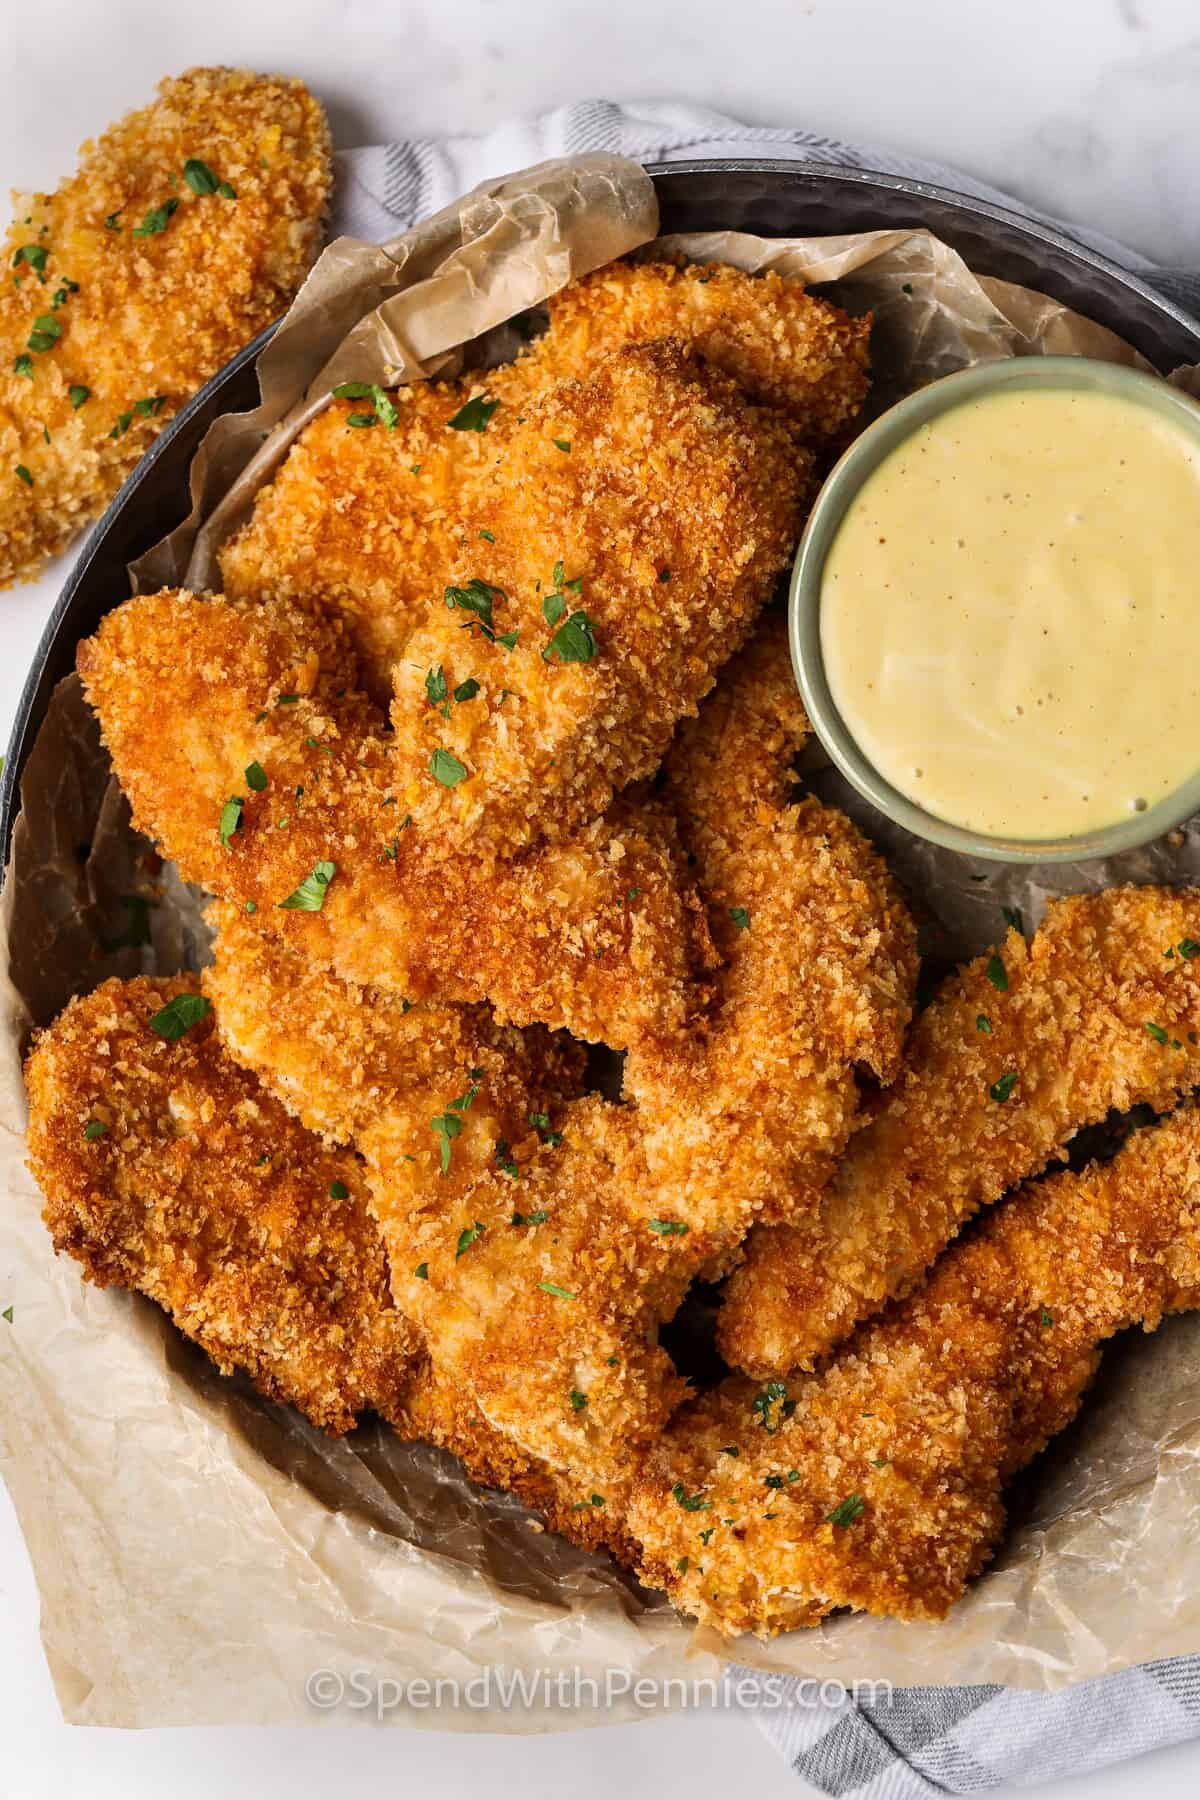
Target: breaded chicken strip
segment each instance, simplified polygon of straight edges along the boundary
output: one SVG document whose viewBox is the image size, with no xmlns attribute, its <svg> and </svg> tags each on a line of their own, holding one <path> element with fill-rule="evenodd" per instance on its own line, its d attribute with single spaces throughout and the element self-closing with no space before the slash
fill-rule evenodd
<svg viewBox="0 0 1200 1800">
<path fill-rule="evenodd" d="M 322 110 L 301 82 L 224 69 L 197 69 L 161 83 L 156 101 L 83 146 L 80 168 L 52 195 L 35 195 L 22 202 L 4 247 L 5 282 L 0 294 L 0 585 L 36 574 L 42 562 L 99 514 L 157 434 L 189 397 L 291 302 L 317 252 L 331 178 L 329 135 Z"/>
<path fill-rule="evenodd" d="M 233 598 L 279 598 L 323 603 L 345 617 L 362 662 L 364 683 L 376 698 L 386 697 L 410 636 L 452 581 L 501 577 L 489 561 L 482 496 L 506 475 L 507 441 L 525 420 L 526 407 L 556 382 L 587 376 L 602 358 L 629 344 L 671 337 L 735 380 L 748 397 L 787 416 L 805 444 L 819 446 L 841 438 L 855 420 L 865 393 L 869 321 L 855 321 L 775 274 L 754 278 L 720 265 L 681 269 L 672 265 L 616 263 L 563 290 L 550 301 L 550 329 L 513 364 L 454 383 L 417 384 L 391 392 L 381 417 L 370 400 L 335 401 L 302 432 L 272 483 L 259 494 L 251 518 L 219 552 L 225 592 Z M 555 563 L 566 558 L 566 546 L 556 543 L 538 578 L 549 593 Z"/>
<path fill-rule="evenodd" d="M 731 1364 L 762 1376 L 810 1365 L 892 1297 L 910 1288 L 968 1217 L 1065 1154 L 1064 1144 L 1081 1127 L 1143 1102 L 1163 1112 L 1200 1079 L 1200 897 L 1195 889 L 1122 888 L 1054 902 L 1030 946 L 1013 930 L 999 952 L 980 958 L 949 979 L 915 1026 L 907 1069 L 877 1118 L 855 1138 L 811 1220 L 753 1234 L 745 1261 L 732 1277 L 718 1328 L 723 1353 Z"/>
<path fill-rule="evenodd" d="M 802 283 L 770 271 L 756 277 L 717 262 L 687 265 L 613 262 L 561 290 L 548 300 L 549 328 L 516 363 L 489 378 L 492 391 L 507 402 L 509 382 L 520 392 L 535 378 L 544 381 L 583 376 L 597 359 L 619 345 L 671 337 L 695 350 L 706 362 L 732 376 L 750 400 L 788 415 L 805 442 L 817 450 L 841 445 L 857 418 L 868 388 L 870 318 L 853 319 L 832 304 L 807 293 Z"/>
<path fill-rule="evenodd" d="M 790 764 L 810 730 L 791 669 L 784 616 L 772 613 L 740 656 L 728 665 L 696 721 L 684 725 L 666 763 L 666 788 L 727 965 L 717 982 L 717 1002 L 700 1028 L 686 1039 L 635 1046 L 626 1061 L 625 1092 L 636 1099 L 644 1155 L 663 1210 L 698 1227 L 740 1237 L 751 1222 L 802 1217 L 828 1180 L 860 1113 L 855 1066 L 869 1066 L 884 1084 L 896 1076 L 911 1010 L 917 970 L 915 928 L 887 868 L 845 816 L 810 799 L 791 805 Z"/>
<path fill-rule="evenodd" d="M 448 859 L 465 849 L 506 855 L 539 837 L 560 840 L 605 809 L 613 790 L 654 772 L 679 718 L 693 714 L 721 664 L 747 637 L 796 539 L 811 461 L 778 418 L 747 406 L 731 380 L 697 364 L 666 339 L 598 360 L 583 381 L 560 383 L 531 403 L 510 430 L 448 578 L 444 601 L 410 637 L 394 678 L 395 753 L 416 822 Z"/>
<path fill-rule="evenodd" d="M 679 1030 L 691 1010 L 693 914 L 680 890 L 673 854 L 633 816 L 595 821 L 570 841 L 492 865 L 434 855 L 409 810 L 413 800 L 378 712 L 355 688 L 355 666 L 340 625 L 286 604 L 256 606 L 168 592 L 134 599 L 107 616 L 95 637 L 79 646 L 78 665 L 136 820 L 189 879 L 254 911 L 260 925 L 302 948 L 310 962 L 413 1001 L 437 996 L 472 1001 L 487 997 L 508 1018 L 568 1027 L 579 1037 L 620 1047 L 648 1030 Z"/>
<path fill-rule="evenodd" d="M 326 1149 L 221 1050 L 210 1012 L 172 1038 L 181 1021 L 163 1016 L 184 997 L 198 1002 L 196 979 L 183 978 L 113 982 L 72 1003 L 40 1038 L 25 1068 L 30 1100 L 30 1165 L 46 1196 L 46 1221 L 58 1249 L 74 1256 L 97 1285 L 121 1285 L 149 1295 L 227 1373 L 240 1367 L 267 1398 L 294 1405 L 322 1429 L 342 1434 L 367 1410 L 377 1410 L 403 1434 L 458 1454 L 475 1480 L 510 1489 L 583 1545 L 622 1544 L 618 1513 L 590 1490 L 583 1498 L 487 1427 L 466 1396 L 440 1387 L 413 1327 L 390 1302 L 384 1246 L 363 1200 L 362 1164 L 351 1153 Z"/>
<path fill-rule="evenodd" d="M 362 1166 L 351 1153 L 326 1149 L 298 1126 L 282 1106 L 223 1054 L 195 976 L 110 982 L 72 1003 L 39 1039 L 27 1064 L 30 1166 L 46 1196 L 46 1220 L 57 1249 L 77 1257 L 90 1280 L 137 1289 L 157 1301 L 225 1372 L 239 1366 L 269 1398 L 293 1402 L 326 1431 L 345 1432 L 362 1410 L 396 1413 L 420 1347 L 417 1335 L 391 1304 L 383 1246 L 364 1206 Z M 182 1020 L 204 1013 L 176 1038 Z"/>
<path fill-rule="evenodd" d="M 386 425 L 369 400 L 334 400 L 299 436 L 272 482 L 259 493 L 250 519 L 218 552 L 225 594 L 234 599 L 274 599 L 320 605 L 344 619 L 369 694 L 385 706 L 391 698 L 393 672 L 412 634 L 441 597 L 464 555 L 487 555 L 486 541 L 479 538 L 477 493 L 489 481 L 508 422 L 508 412 L 485 431 L 450 426 L 468 400 L 469 388 L 458 384 L 418 382 L 391 392 Z"/>
<path fill-rule="evenodd" d="M 842 1606 L 903 1618 L 942 1618 L 987 1561 L 1003 1527 L 1002 1487 L 1073 1417 L 1097 1367 L 1102 1340 L 1136 1323 L 1152 1331 L 1166 1313 L 1200 1307 L 1200 1113 L 1190 1108 L 1158 1128 L 1138 1133 L 1112 1163 L 1081 1175 L 1061 1174 L 1023 1189 L 938 1263 L 924 1288 L 855 1336 L 822 1374 L 763 1388 L 736 1377 L 679 1415 L 649 1458 L 630 1505 L 628 1530 L 644 1544 L 639 1573 L 683 1610 L 730 1634 L 745 1630 L 768 1634 L 813 1623 Z"/>
</svg>

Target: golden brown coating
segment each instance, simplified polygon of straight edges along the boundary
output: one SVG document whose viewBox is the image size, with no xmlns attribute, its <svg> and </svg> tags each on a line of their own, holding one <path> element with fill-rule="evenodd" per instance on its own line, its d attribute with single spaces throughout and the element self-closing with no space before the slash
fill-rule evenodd
<svg viewBox="0 0 1200 1800">
<path fill-rule="evenodd" d="M 380 715 L 354 686 L 355 668 L 341 625 L 280 602 L 261 606 L 168 592 L 134 599 L 107 616 L 95 637 L 80 645 L 77 663 L 135 818 L 190 880 L 255 912 L 260 925 L 300 947 L 314 964 L 413 1001 L 435 996 L 472 1001 L 487 997 L 508 1019 L 535 1020 L 620 1047 L 648 1030 L 678 1030 L 692 1008 L 693 911 L 680 891 L 673 853 L 631 813 L 593 822 L 570 841 L 487 867 L 479 859 L 430 857 Z M 237 829 L 220 836 L 222 816 Z"/>
<path fill-rule="evenodd" d="M 325 1430 L 345 1432 L 364 1409 L 395 1413 L 419 1347 L 417 1336 L 391 1303 L 383 1247 L 365 1209 L 362 1166 L 351 1153 L 327 1150 L 297 1125 L 280 1104 L 222 1053 L 210 1013 L 170 1042 L 150 1025 L 173 1000 L 200 992 L 195 976 L 166 980 L 111 981 L 71 1004 L 39 1039 L 27 1064 L 30 1165 L 46 1196 L 45 1218 L 57 1249 L 75 1256 L 93 1282 L 135 1288 L 157 1301 L 224 1371 L 242 1367 L 268 1397 L 294 1403 Z"/>
<path fill-rule="evenodd" d="M 727 964 L 716 981 L 716 1004 L 689 1039 L 635 1045 L 626 1062 L 625 1090 L 637 1103 L 643 1150 L 661 1209 L 713 1234 L 724 1266 L 752 1222 L 802 1217 L 828 1180 L 860 1113 L 855 1066 L 868 1065 L 884 1083 L 895 1077 L 911 1012 L 917 969 L 915 928 L 888 869 L 847 818 L 812 799 L 790 804 L 790 763 L 809 731 L 790 663 L 784 615 L 770 614 L 745 650 L 727 666 L 696 720 L 683 727 L 666 763 L 666 789 Z"/>
<path fill-rule="evenodd" d="M 5 242 L 0 310 L 0 585 L 36 574 L 41 563 L 99 514 L 156 435 L 192 394 L 263 327 L 285 310 L 316 255 L 330 186 L 330 144 L 323 111 L 301 82 L 218 68 L 193 70 L 160 83 L 157 100 L 82 147 L 80 168 L 53 193 L 25 200 Z"/>
<path fill-rule="evenodd" d="M 808 294 L 801 282 L 770 272 L 754 276 L 719 263 L 614 262 L 563 289 L 548 301 L 549 327 L 522 358 L 492 379 L 497 393 L 507 399 L 506 383 L 530 384 L 534 365 L 541 381 L 581 376 L 613 347 L 671 336 L 696 351 L 706 362 L 732 376 L 750 400 L 788 415 L 807 444 L 819 449 L 841 444 L 859 415 L 868 385 L 870 318 L 853 319 L 831 303 Z"/>
<path fill-rule="evenodd" d="M 560 840 L 605 809 L 613 791 L 655 771 L 678 719 L 693 713 L 722 663 L 747 636 L 796 539 L 811 461 L 779 419 L 746 405 L 732 381 L 690 360 L 679 345 L 666 340 L 616 352 L 594 364 L 584 380 L 559 383 L 531 402 L 508 428 L 489 483 L 477 489 L 465 544 L 447 571 L 446 605 L 435 605 L 409 639 L 394 678 L 395 753 L 416 822 L 448 858 L 463 852 L 506 855 L 539 837 Z"/>
<path fill-rule="evenodd" d="M 1001 950 L 977 960 L 949 979 L 914 1027 L 907 1069 L 873 1122 L 854 1139 L 812 1219 L 752 1235 L 745 1261 L 732 1277 L 720 1321 L 721 1350 L 731 1364 L 761 1376 L 812 1364 L 887 1300 L 911 1286 L 970 1215 L 1065 1154 L 1064 1144 L 1080 1127 L 1142 1102 L 1164 1112 L 1200 1077 L 1200 894 L 1195 889 L 1128 888 L 1054 901 L 1031 945 L 1011 930 Z"/>
<path fill-rule="evenodd" d="M 494 420 L 486 432 L 449 426 L 471 391 L 460 384 L 418 382 L 391 392 L 394 424 L 350 425 L 375 415 L 371 401 L 335 400 L 301 432 L 271 484 L 259 493 L 250 519 L 218 552 L 225 594 L 234 599 L 275 599 L 321 605 L 345 620 L 369 692 L 385 706 L 391 695 L 393 666 L 401 660 L 408 639 L 444 591 L 464 553 L 487 554 L 472 518 L 479 509 L 474 495 L 490 476 L 508 417 Z"/>
<path fill-rule="evenodd" d="M 909 1619 L 942 1617 L 986 1562 L 1003 1526 L 1002 1486 L 1073 1418 L 1099 1359 L 1099 1343 L 1136 1322 L 1152 1331 L 1165 1313 L 1200 1306 L 1200 1113 L 1188 1108 L 1158 1128 L 1138 1133 L 1112 1163 L 1079 1176 L 1064 1173 L 1024 1188 L 940 1260 L 923 1289 L 856 1334 L 822 1374 L 764 1387 L 736 1377 L 680 1414 L 648 1459 L 629 1506 L 628 1529 L 644 1545 L 639 1572 L 652 1585 L 665 1588 L 678 1607 L 730 1634 L 745 1630 L 766 1634 L 816 1622 L 838 1606 Z"/>
</svg>

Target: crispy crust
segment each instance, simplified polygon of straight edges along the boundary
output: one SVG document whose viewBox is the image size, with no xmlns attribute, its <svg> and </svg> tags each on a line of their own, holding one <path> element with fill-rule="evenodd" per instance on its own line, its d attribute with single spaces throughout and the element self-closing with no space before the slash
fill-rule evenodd
<svg viewBox="0 0 1200 1800">
<path fill-rule="evenodd" d="M 763 1405 L 753 1383 L 737 1377 L 678 1416 L 650 1457 L 629 1505 L 628 1527 L 643 1543 L 639 1573 L 686 1611 L 730 1634 L 745 1630 L 766 1634 L 812 1623 L 842 1605 L 905 1619 L 942 1618 L 984 1564 L 1003 1527 L 1002 1485 L 1072 1419 L 1098 1363 L 1100 1342 L 1134 1323 L 1153 1330 L 1166 1313 L 1200 1306 L 1200 1113 L 1188 1108 L 1160 1128 L 1139 1133 L 1112 1163 L 1079 1176 L 1065 1173 L 1023 1189 L 937 1264 L 925 1288 L 853 1337 L 822 1375 L 797 1378 Z"/>
<path fill-rule="evenodd" d="M 397 766 L 411 794 L 413 816 L 442 854 L 505 854 L 540 837 L 560 840 L 606 807 L 613 791 L 654 772 L 678 719 L 693 713 L 724 660 L 745 640 L 796 538 L 812 460 L 780 422 L 748 406 L 731 380 L 696 365 L 675 342 L 666 340 L 616 352 L 593 365 L 584 380 L 561 382 L 530 403 L 501 440 L 502 453 L 473 495 L 476 507 L 444 578 L 459 587 L 480 578 L 494 589 L 492 633 L 459 609 L 436 605 L 406 643 L 391 707 Z M 583 613 L 595 640 L 585 660 L 565 660 L 555 648 L 567 618 Z M 432 758 L 449 751 L 467 774 L 450 788 L 437 778 Z M 429 674 L 440 675 L 450 696 L 474 682 L 474 698 L 430 704 Z"/>
<path fill-rule="evenodd" d="M 859 416 L 868 386 L 870 318 L 853 319 L 835 305 L 807 294 L 803 284 L 770 271 L 753 276 L 719 263 L 615 262 L 566 287 L 548 301 L 549 329 L 509 371 L 498 371 L 497 391 L 505 396 L 507 380 L 524 387 L 532 381 L 534 368 L 542 381 L 580 376 L 617 344 L 636 344 L 663 337 L 674 337 L 735 380 L 750 400 L 785 414 L 797 428 L 804 442 L 819 450 L 841 445 Z"/>
<path fill-rule="evenodd" d="M 1200 893 L 1193 889 L 1123 888 L 1053 902 L 1031 945 L 1011 930 L 997 958 L 983 956 L 949 979 L 916 1025 L 907 1069 L 878 1117 L 856 1137 L 810 1223 L 753 1234 L 744 1263 L 731 1280 L 719 1326 L 722 1351 L 731 1364 L 762 1376 L 812 1364 L 887 1300 L 910 1287 L 970 1215 L 1065 1154 L 1064 1144 L 1080 1127 L 1142 1102 L 1163 1112 L 1200 1079 L 1200 959 L 1176 948 L 1200 934 Z M 1017 1077 L 1009 1098 L 999 1102 L 990 1091 L 1010 1073 Z M 1002 992 L 989 976 L 989 966 L 1008 984 Z"/>
<path fill-rule="evenodd" d="M 47 252 L 43 269 L 23 259 L 0 293 L 0 585 L 36 575 L 42 562 L 99 513 L 148 446 L 184 402 L 242 346 L 288 306 L 317 252 L 331 179 L 329 134 L 322 110 L 301 82 L 225 69 L 196 69 L 160 84 L 157 100 L 82 147 L 80 168 L 51 196 L 35 195 L 21 203 L 3 249 L 3 268 L 10 273 L 26 245 Z M 235 199 L 193 193 L 182 172 L 188 159 L 198 159 L 235 189 Z M 35 320 L 47 313 L 62 330 L 57 342 L 39 352 L 27 348 Z M 178 208 L 160 231 L 134 236 L 146 215 L 172 201 Z M 73 385 L 89 390 L 79 408 L 71 403 Z M 13 366 L 28 355 L 31 380 Z M 14 474 L 18 464 L 30 471 L 31 487 Z"/>
<path fill-rule="evenodd" d="M 106 617 L 97 635 L 79 646 L 78 666 L 136 820 L 191 879 L 226 899 L 255 907 L 259 924 L 302 949 L 313 964 L 408 999 L 490 1000 L 508 1018 L 570 1028 L 580 1038 L 621 1046 L 647 1031 L 681 1029 L 694 1003 L 692 971 L 695 937 L 689 898 L 679 890 L 674 856 L 633 812 L 593 822 L 571 841 L 493 865 L 431 856 L 417 824 L 406 825 L 409 803 L 381 717 L 355 687 L 355 664 L 341 627 L 285 603 L 254 605 L 168 592 L 134 599 Z M 281 910 L 281 904 L 323 859 L 338 865 L 320 912 Z M 240 828 L 225 848 L 216 830 L 222 808 L 233 793 L 245 800 Z M 266 790 L 249 789 L 244 771 L 256 761 L 268 775 Z"/>
</svg>

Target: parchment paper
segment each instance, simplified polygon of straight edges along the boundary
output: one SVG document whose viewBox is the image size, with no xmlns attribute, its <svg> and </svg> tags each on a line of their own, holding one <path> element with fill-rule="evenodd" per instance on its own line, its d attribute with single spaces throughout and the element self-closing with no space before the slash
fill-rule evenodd
<svg viewBox="0 0 1200 1800">
<path fill-rule="evenodd" d="M 134 834 L 75 678 L 60 685 L 27 770 L 0 920 L 4 941 L 0 1069 L 0 1170 L 8 1200 L 0 1225 L 0 1309 L 13 1305 L 13 1323 L 0 1325 L 0 1463 L 23 1525 L 41 1592 L 44 1641 L 65 1716 L 89 1723 L 351 1722 L 375 1711 L 311 1706 L 305 1684 L 317 1670 L 367 1671 L 373 1684 L 504 1671 L 581 1673 L 579 1703 L 506 1708 L 487 1696 L 454 1712 L 398 1706 L 386 1716 L 414 1725 L 519 1731 L 619 1722 L 655 1711 L 627 1694 L 592 1699 L 586 1681 L 712 1677 L 730 1655 L 758 1669 L 849 1680 L 996 1682 L 1048 1689 L 1151 1657 L 1200 1649 L 1200 1606 L 1188 1563 L 1200 1524 L 1200 1319 L 1175 1320 L 1150 1342 L 1135 1337 L 1113 1348 L 1086 1411 L 1012 1496 L 1014 1526 L 995 1564 L 944 1625 L 920 1627 L 846 1616 L 767 1645 L 697 1633 L 620 1572 L 543 1531 L 511 1500 L 472 1488 L 451 1460 L 371 1426 L 335 1443 L 216 1371 L 145 1301 L 84 1288 L 71 1261 L 53 1259 L 23 1156 L 24 1101 L 18 1058 L 29 1028 L 108 975 L 196 966 L 208 953 L 198 896 Z M 215 580 L 214 553 L 334 382 L 417 379 L 512 354 L 520 338 L 508 325 L 574 276 L 637 247 L 800 275 L 855 311 L 874 311 L 875 406 L 981 358 L 1056 351 L 1138 361 L 1112 333 L 1023 288 L 973 277 L 955 253 L 920 229 L 784 242 L 726 233 L 655 241 L 654 189 L 637 165 L 593 155 L 495 181 L 382 248 L 342 239 L 328 248 L 259 365 L 262 405 L 214 424 L 192 468 L 193 516 L 136 567 L 138 586 Z M 1020 906 L 1031 929 L 1048 895 L 1125 881 L 1200 881 L 1198 825 L 1107 865 L 1018 870 L 970 863 L 889 828 L 827 768 L 812 768 L 811 786 L 858 817 L 908 884 L 933 961 L 967 956 L 998 937 L 1001 905 Z"/>
</svg>

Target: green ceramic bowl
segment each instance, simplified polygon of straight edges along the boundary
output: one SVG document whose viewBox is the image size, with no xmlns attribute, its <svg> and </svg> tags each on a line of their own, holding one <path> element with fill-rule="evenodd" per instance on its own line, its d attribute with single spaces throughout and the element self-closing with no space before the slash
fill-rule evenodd
<svg viewBox="0 0 1200 1800">
<path fill-rule="evenodd" d="M 1005 389 L 1050 386 L 1067 389 L 1106 391 L 1153 410 L 1192 436 L 1200 449 L 1200 406 L 1160 378 L 1118 365 L 1075 356 L 1003 358 L 935 381 L 889 409 L 858 438 L 827 477 L 814 506 L 793 566 L 789 602 L 790 645 L 796 675 L 813 728 L 838 769 L 873 806 L 917 836 L 972 856 L 1007 862 L 1054 862 L 1106 857 L 1152 841 L 1200 810 L 1200 720 L 1197 725 L 1197 773 L 1176 792 L 1146 810 L 1110 826 L 1076 836 L 1034 840 L 992 836 L 954 825 L 928 812 L 892 786 L 866 757 L 835 705 L 825 673 L 820 638 L 821 591 L 825 559 L 845 515 L 865 481 L 889 453 L 928 420 L 975 397 Z"/>
</svg>

